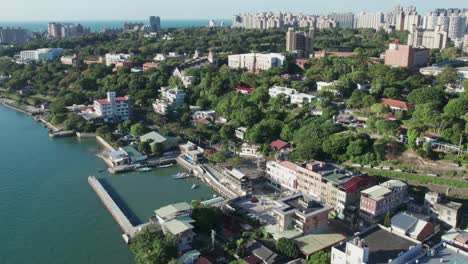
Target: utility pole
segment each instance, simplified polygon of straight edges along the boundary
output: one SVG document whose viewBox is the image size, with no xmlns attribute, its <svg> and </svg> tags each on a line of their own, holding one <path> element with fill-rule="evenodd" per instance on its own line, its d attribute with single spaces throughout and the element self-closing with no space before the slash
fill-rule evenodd
<svg viewBox="0 0 468 264">
<path fill-rule="evenodd" d="M 215 248 L 215 241 L 216 231 L 212 229 L 211 232 L 212 247 L 213 251 Z"/>
</svg>

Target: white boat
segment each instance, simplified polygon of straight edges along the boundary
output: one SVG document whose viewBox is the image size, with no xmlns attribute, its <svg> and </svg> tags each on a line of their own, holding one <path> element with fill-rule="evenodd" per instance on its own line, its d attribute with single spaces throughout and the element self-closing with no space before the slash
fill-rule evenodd
<svg viewBox="0 0 468 264">
<path fill-rule="evenodd" d="M 197 184 L 193 184 L 191 188 L 192 190 L 198 187 L 198 185 Z"/>
<path fill-rule="evenodd" d="M 141 172 L 146 172 L 151 170 L 151 168 L 149 167 L 144 167 L 136 169 L 136 171 Z"/>
<path fill-rule="evenodd" d="M 175 175 L 172 177 L 175 179 L 185 179 L 190 177 L 191 176 L 187 173 L 179 173 Z"/>
<path fill-rule="evenodd" d="M 174 165 L 175 164 L 172 163 L 164 165 L 159 165 L 158 168 L 165 168 L 170 167 Z"/>
</svg>

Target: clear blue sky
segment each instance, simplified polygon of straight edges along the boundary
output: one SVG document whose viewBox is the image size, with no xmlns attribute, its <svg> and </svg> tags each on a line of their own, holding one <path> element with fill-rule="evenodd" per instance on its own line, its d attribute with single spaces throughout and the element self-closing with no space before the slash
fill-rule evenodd
<svg viewBox="0 0 468 264">
<path fill-rule="evenodd" d="M 194 19 L 231 18 L 232 14 L 261 11 L 281 11 L 302 12 L 308 14 L 320 14 L 334 12 L 385 11 L 398 4 L 405 5 L 413 4 L 417 6 L 419 12 L 424 13 L 437 7 L 468 7 L 466 0 L 417 0 L 409 1 L 379 0 L 0 0 L 0 21 L 44 21 L 67 20 L 120 20 L 145 18 L 151 15 L 159 15 L 163 19 Z"/>
</svg>

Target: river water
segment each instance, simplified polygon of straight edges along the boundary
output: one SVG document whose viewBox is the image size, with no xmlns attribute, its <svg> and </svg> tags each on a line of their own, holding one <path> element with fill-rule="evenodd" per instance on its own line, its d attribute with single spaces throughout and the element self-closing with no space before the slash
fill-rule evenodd
<svg viewBox="0 0 468 264">
<path fill-rule="evenodd" d="M 106 167 L 104 162 L 95 155 L 101 150 L 95 139 L 78 140 L 74 138 L 50 139 L 46 130 L 28 116 L 16 112 L 0 105 L 0 228 L 0 264 L 45 263 L 90 263 L 100 263 L 126 264 L 133 263 L 133 257 L 128 248 L 121 238 L 122 231 L 87 182 L 87 176 L 92 175 L 99 177 L 134 224 L 146 222 L 156 208 L 172 203 L 212 197 L 213 192 L 201 183 L 199 188 L 191 190 L 192 180 L 175 180 L 170 176 L 182 170 L 178 167 L 159 169 L 152 172 L 111 175 L 102 172 Z"/>
</svg>

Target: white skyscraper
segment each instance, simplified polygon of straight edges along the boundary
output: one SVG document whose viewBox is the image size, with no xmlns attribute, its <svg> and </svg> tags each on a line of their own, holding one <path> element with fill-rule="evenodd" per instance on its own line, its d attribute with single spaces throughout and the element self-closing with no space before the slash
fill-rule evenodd
<svg viewBox="0 0 468 264">
<path fill-rule="evenodd" d="M 370 28 L 378 30 L 383 27 L 384 19 L 384 15 L 382 12 L 372 13 L 361 12 L 355 16 L 354 25 L 355 23 L 355 28 Z"/>
</svg>

